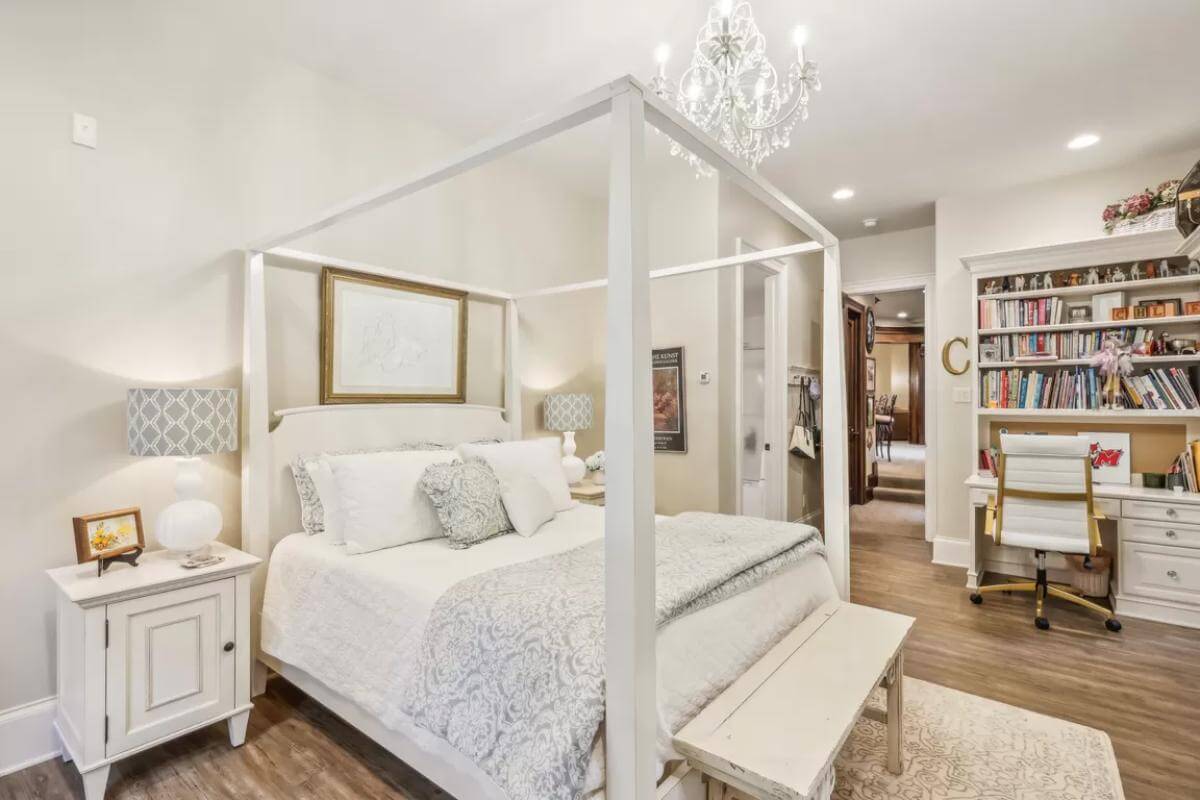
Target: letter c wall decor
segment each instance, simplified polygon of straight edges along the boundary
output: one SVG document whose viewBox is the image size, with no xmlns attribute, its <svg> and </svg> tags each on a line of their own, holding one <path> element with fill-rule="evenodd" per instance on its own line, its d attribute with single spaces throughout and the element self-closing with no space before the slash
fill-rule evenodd
<svg viewBox="0 0 1200 800">
<path fill-rule="evenodd" d="M 966 350 L 968 347 L 968 340 L 962 336 L 949 339 L 944 345 L 942 349 L 942 365 L 947 372 L 953 375 L 960 375 L 964 374 L 969 370 L 972 359 L 968 358 L 960 369 L 953 367 L 950 360 L 952 345 L 961 344 Z"/>
</svg>

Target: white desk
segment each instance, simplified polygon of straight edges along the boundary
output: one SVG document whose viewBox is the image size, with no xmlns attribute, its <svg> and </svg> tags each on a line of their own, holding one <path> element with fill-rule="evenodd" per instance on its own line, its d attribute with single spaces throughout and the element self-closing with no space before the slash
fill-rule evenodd
<svg viewBox="0 0 1200 800">
<path fill-rule="evenodd" d="M 1200 494 L 1118 485 L 1095 484 L 1096 510 L 1116 524 L 1100 523 L 1106 550 L 1114 555 L 1114 573 L 1110 596 L 1118 616 L 1153 620 L 1200 628 Z M 977 520 L 976 510 L 987 505 L 988 497 L 995 493 L 997 480 L 990 476 L 973 475 L 964 482 L 968 488 L 970 531 L 967 587 L 977 589 L 988 571 L 1028 577 L 1034 574 L 1033 551 L 994 545 Z M 1065 562 L 1059 557 L 1047 556 L 1051 580 L 1069 580 Z"/>
</svg>

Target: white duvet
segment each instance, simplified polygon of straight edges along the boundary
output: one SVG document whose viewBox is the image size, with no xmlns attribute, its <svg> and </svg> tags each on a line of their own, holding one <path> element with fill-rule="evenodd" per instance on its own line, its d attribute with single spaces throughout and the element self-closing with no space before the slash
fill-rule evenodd
<svg viewBox="0 0 1200 800">
<path fill-rule="evenodd" d="M 567 550 L 603 536 L 603 508 L 580 504 L 559 514 L 530 538 L 507 534 L 463 550 L 450 549 L 446 539 L 434 539 L 360 555 L 346 555 L 345 548 L 329 543 L 324 534 L 287 536 L 273 551 L 269 567 L 262 620 L 262 647 L 268 654 L 302 670 L 379 719 L 387 727 L 405 734 L 453 763 L 463 758 L 445 742 L 418 728 L 399 709 L 429 614 L 440 595 L 463 578 L 502 566 Z M 659 763 L 681 757 L 671 747 L 671 736 L 728 684 L 819 605 L 837 595 L 824 558 L 811 555 L 743 593 L 668 623 L 658 632 Z M 603 752 L 598 742 L 589 766 L 586 792 L 595 792 L 603 786 Z M 479 769 L 475 778 L 491 797 L 503 798 L 503 792 Z"/>
</svg>

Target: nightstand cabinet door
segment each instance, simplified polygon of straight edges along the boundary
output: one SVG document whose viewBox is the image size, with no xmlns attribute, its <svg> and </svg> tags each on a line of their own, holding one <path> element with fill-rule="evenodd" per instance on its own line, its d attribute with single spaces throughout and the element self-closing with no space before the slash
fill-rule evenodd
<svg viewBox="0 0 1200 800">
<path fill-rule="evenodd" d="M 235 580 L 231 578 L 107 605 L 109 644 L 107 651 L 107 732 L 106 755 L 110 757 L 176 733 L 235 708 L 235 654 L 231 645 L 236 641 Z"/>
</svg>

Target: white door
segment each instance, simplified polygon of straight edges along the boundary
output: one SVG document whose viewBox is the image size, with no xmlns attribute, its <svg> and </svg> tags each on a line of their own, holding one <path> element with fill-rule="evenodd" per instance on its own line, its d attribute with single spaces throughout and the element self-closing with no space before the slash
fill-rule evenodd
<svg viewBox="0 0 1200 800">
<path fill-rule="evenodd" d="M 111 757 L 233 710 L 235 682 L 235 596 L 233 578 L 108 605 L 109 644 L 107 656 L 107 697 L 108 733 L 106 752 Z"/>
</svg>

